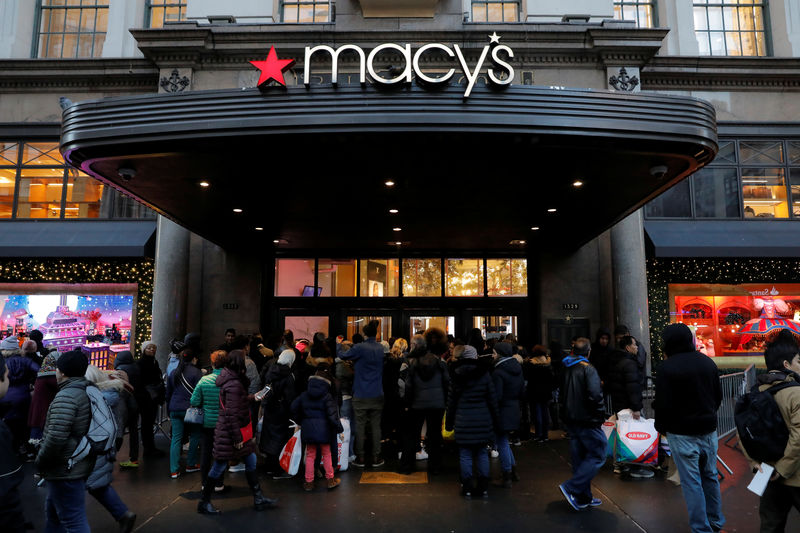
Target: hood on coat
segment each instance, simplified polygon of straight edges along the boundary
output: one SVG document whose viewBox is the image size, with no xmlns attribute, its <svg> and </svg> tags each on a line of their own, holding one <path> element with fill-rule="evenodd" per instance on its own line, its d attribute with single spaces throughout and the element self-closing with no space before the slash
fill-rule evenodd
<svg viewBox="0 0 800 533">
<path fill-rule="evenodd" d="M 237 380 L 242 381 L 246 390 L 250 383 L 244 384 L 245 381 L 248 381 L 246 377 L 238 375 L 228 368 L 223 368 L 221 372 L 217 378 L 215 382 L 216 386 L 222 388 L 226 383 L 230 381 Z"/>
<path fill-rule="evenodd" d="M 487 373 L 487 367 L 475 359 L 463 359 L 463 358 L 456 361 L 453 366 L 454 379 L 460 383 L 464 383 L 473 380 L 477 379 Z"/>
<path fill-rule="evenodd" d="M 500 359 L 494 365 L 495 369 L 501 369 L 506 372 L 513 376 L 516 376 L 522 374 L 522 370 L 521 366 L 517 360 L 513 356 Z M 516 362 L 516 364 L 508 364 L 511 362 Z"/>
<path fill-rule="evenodd" d="M 790 372 L 772 371 L 767 373 L 757 375 L 756 381 L 760 385 L 771 385 L 778 382 L 789 381 L 789 379 L 796 381 L 800 381 L 799 377 L 797 374 Z"/>
<path fill-rule="evenodd" d="M 694 352 L 696 351 L 693 335 L 689 327 L 682 323 L 669 324 L 664 329 L 662 335 L 664 346 L 664 350 L 667 356 L 681 353 Z"/>
<path fill-rule="evenodd" d="M 568 368 L 580 363 L 583 362 L 589 363 L 588 359 L 582 355 L 570 355 L 565 357 L 562 361 L 563 365 Z"/>
<path fill-rule="evenodd" d="M 307 390 L 309 397 L 316 400 L 321 398 L 330 392 L 331 381 L 322 377 L 317 375 L 309 377 Z"/>
<path fill-rule="evenodd" d="M 439 367 L 440 357 L 432 353 L 427 353 L 418 359 L 418 363 L 416 371 L 422 380 L 427 382 L 435 376 Z"/>
<path fill-rule="evenodd" d="M 120 365 L 125 365 L 134 363 L 133 357 L 131 352 L 126 350 L 119 353 L 116 357 L 114 361 L 114 368 L 118 369 Z"/>
</svg>

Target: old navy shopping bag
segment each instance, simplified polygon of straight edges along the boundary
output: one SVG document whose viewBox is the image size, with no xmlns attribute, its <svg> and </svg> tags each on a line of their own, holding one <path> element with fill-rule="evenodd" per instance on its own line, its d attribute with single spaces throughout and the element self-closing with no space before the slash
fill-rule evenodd
<svg viewBox="0 0 800 533">
<path fill-rule="evenodd" d="M 617 462 L 625 462 L 649 465 L 657 465 L 658 455 L 659 435 L 654 426 L 654 420 L 641 418 L 637 421 L 630 416 L 620 416 L 617 421 L 617 435 L 616 458 Z"/>
</svg>

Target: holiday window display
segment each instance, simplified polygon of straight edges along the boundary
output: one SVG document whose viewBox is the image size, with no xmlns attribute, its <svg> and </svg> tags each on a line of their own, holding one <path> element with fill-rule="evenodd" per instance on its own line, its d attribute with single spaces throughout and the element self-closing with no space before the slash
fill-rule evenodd
<svg viewBox="0 0 800 533">
<path fill-rule="evenodd" d="M 712 357 L 726 356 L 759 355 L 763 353 L 764 345 L 782 329 L 788 329 L 800 337 L 800 284 L 743 284 L 733 285 L 711 284 L 669 284 L 670 322 L 685 323 L 694 331 L 698 350 Z"/>
</svg>

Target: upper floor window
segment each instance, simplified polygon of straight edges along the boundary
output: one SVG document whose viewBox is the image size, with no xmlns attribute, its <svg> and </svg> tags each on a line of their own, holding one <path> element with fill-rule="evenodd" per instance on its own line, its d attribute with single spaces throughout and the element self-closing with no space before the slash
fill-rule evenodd
<svg viewBox="0 0 800 533">
<path fill-rule="evenodd" d="M 40 0 L 39 9 L 39 29 L 36 42 L 37 56 L 43 58 L 84 58 L 101 56 L 107 28 L 109 5 L 109 0 Z"/>
<path fill-rule="evenodd" d="M 187 0 L 147 0 L 147 17 L 148 27 L 153 28 L 158 28 L 163 27 L 166 22 L 174 22 L 186 20 Z"/>
<path fill-rule="evenodd" d="M 325 23 L 330 22 L 331 18 L 330 7 L 330 2 L 326 1 L 302 0 L 282 0 L 281 5 L 281 12 L 282 22 L 287 23 Z"/>
<path fill-rule="evenodd" d="M 71 218 L 155 218 L 154 212 L 145 206 L 123 195 L 82 172 L 66 165 L 59 151 L 57 142 L 32 142 L 0 141 L 0 218 L 48 218 L 52 219 Z"/>
<path fill-rule="evenodd" d="M 654 6 L 655 0 L 614 0 L 614 18 L 621 20 L 631 21 L 635 21 L 637 27 L 644 28 L 652 28 L 656 26 L 654 15 Z"/>
<path fill-rule="evenodd" d="M 471 22 L 519 22 L 520 18 L 520 5 L 519 1 L 498 0 L 472 0 L 471 11 Z"/>
<path fill-rule="evenodd" d="M 694 0 L 694 24 L 700 55 L 725 56 L 767 56 L 765 26 L 765 0 Z"/>
</svg>

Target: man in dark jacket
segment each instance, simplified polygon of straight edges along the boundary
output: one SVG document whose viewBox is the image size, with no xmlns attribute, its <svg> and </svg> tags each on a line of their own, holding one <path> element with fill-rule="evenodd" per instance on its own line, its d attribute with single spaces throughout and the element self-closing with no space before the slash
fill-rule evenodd
<svg viewBox="0 0 800 533">
<path fill-rule="evenodd" d="M 709 533 L 720 530 L 725 522 L 721 506 L 721 498 L 716 466 L 717 444 L 717 411 L 721 403 L 722 396 L 717 367 L 711 359 L 696 350 L 693 334 L 684 323 L 669 324 L 663 331 L 664 352 L 667 358 L 660 366 L 656 381 L 655 414 L 655 427 L 662 434 L 667 435 L 674 460 L 680 474 L 681 486 L 688 510 L 690 526 L 693 532 Z"/>
<path fill-rule="evenodd" d="M 118 353 L 114 361 L 115 370 L 125 371 L 128 377 L 128 381 L 133 388 L 133 393 L 123 392 L 119 399 L 125 402 L 128 415 L 127 419 L 129 439 L 129 461 L 119 463 L 121 468 L 137 468 L 139 463 L 139 419 L 140 415 L 139 406 L 146 405 L 150 400 L 143 383 L 140 366 L 135 363 L 131 352 L 126 350 Z M 148 428 L 143 423 L 141 432 L 152 431 L 153 425 Z"/>
<path fill-rule="evenodd" d="M 90 531 L 85 509 L 85 484 L 94 467 L 95 457 L 91 454 L 72 465 L 70 459 L 81 439 L 88 431 L 91 418 L 91 405 L 85 389 L 90 384 L 84 377 L 88 364 L 87 356 L 78 350 L 62 354 L 56 362 L 57 368 L 56 374 L 59 390 L 49 408 L 42 442 L 35 464 L 48 486 L 48 495 L 46 501 L 46 531 L 66 530 L 81 533 Z"/>
<path fill-rule="evenodd" d="M 3 530 L 9 533 L 23 533 L 26 529 L 21 500 L 18 489 L 22 482 L 24 477 L 23 469 L 16 452 L 12 445 L 13 439 L 11 432 L 4 422 L 0 421 L 0 524 L 3 524 Z M 0 356 L 0 400 L 4 397 L 9 387 L 9 377 L 4 358 Z"/>
<path fill-rule="evenodd" d="M 363 329 L 366 339 L 363 343 L 356 344 L 349 350 L 343 352 L 341 344 L 337 345 L 337 356 L 342 360 L 350 360 L 354 361 L 353 406 L 356 422 L 356 441 L 355 445 L 356 459 L 353 464 L 358 467 L 363 467 L 367 464 L 365 457 L 365 441 L 369 425 L 371 435 L 373 459 L 372 466 L 381 466 L 385 463 L 381 455 L 381 418 L 384 402 L 382 378 L 383 374 L 384 352 L 383 347 L 376 340 L 379 321 L 370 321 Z"/>
<path fill-rule="evenodd" d="M 512 481 L 518 481 L 519 479 L 514 468 L 515 460 L 509 444 L 509 436 L 510 432 L 519 430 L 521 415 L 520 403 L 524 400 L 524 380 L 520 363 L 512 357 L 514 352 L 514 345 L 508 342 L 499 342 L 494 346 L 495 360 L 492 378 L 499 406 L 500 418 L 500 427 L 495 440 L 503 472 L 499 486 L 511 489 Z"/>
<path fill-rule="evenodd" d="M 647 371 L 646 366 L 648 354 L 643 345 L 637 340 L 636 362 L 639 373 L 639 377 L 642 389 L 646 388 L 646 381 Z M 629 328 L 625 325 L 618 325 L 615 329 L 615 338 L 617 347 L 621 349 L 620 343 L 623 337 L 631 335 Z"/>
<path fill-rule="evenodd" d="M 611 343 L 611 332 L 607 329 L 601 326 L 596 333 L 596 340 L 591 346 L 591 355 L 590 364 L 596 368 L 602 383 L 607 382 L 607 372 L 609 364 L 609 358 L 613 350 Z"/>
<path fill-rule="evenodd" d="M 571 507 L 576 510 L 601 505 L 601 500 L 592 497 L 591 482 L 606 460 L 607 440 L 601 428 L 605 415 L 602 387 L 596 369 L 589 364 L 590 340 L 582 337 L 576 340 L 571 354 L 563 359 L 564 377 L 561 393 L 564 409 L 564 417 L 570 437 L 570 446 L 573 477 L 559 486 L 562 493 Z"/>
</svg>

